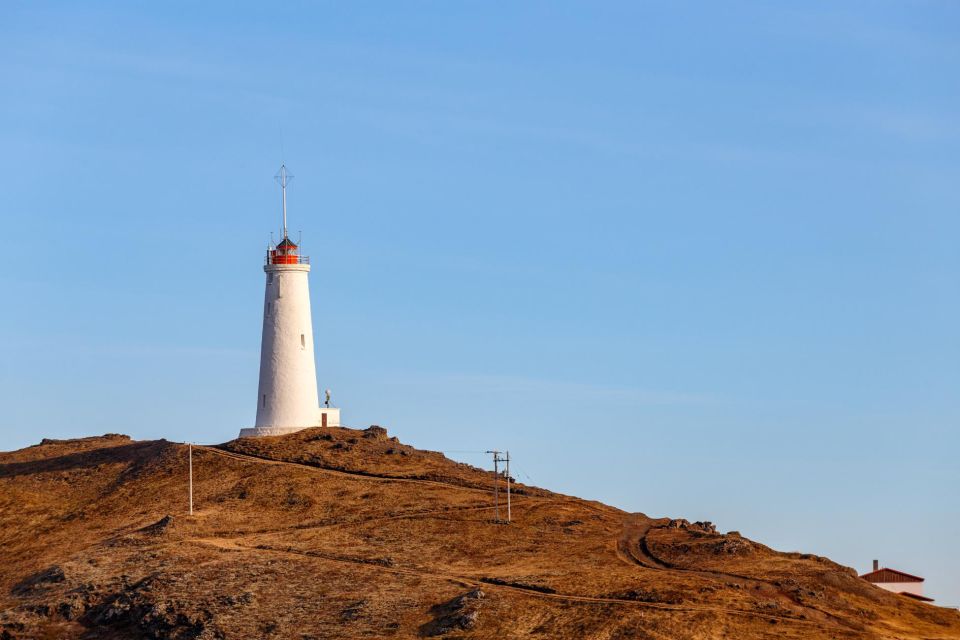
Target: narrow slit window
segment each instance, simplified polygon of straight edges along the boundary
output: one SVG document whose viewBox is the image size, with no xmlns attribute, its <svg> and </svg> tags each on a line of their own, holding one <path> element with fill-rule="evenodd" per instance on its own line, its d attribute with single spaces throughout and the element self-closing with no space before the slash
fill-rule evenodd
<svg viewBox="0 0 960 640">
<path fill-rule="evenodd" d="M 301 348 L 305 348 L 305 334 L 302 333 L 300 334 Z"/>
</svg>

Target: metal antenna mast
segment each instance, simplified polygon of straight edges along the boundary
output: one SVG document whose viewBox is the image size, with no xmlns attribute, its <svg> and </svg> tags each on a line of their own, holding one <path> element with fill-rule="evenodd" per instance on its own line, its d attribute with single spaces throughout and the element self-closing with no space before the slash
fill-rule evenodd
<svg viewBox="0 0 960 640">
<path fill-rule="evenodd" d="M 286 186 L 294 176 L 288 173 L 286 166 L 283 163 L 278 173 L 275 178 L 281 186 L 282 196 L 283 236 L 284 240 L 288 237 L 287 226 Z"/>
</svg>

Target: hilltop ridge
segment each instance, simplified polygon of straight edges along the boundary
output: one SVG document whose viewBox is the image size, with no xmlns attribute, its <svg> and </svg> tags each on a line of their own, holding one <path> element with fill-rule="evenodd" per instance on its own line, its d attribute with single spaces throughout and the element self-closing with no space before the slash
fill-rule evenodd
<svg viewBox="0 0 960 640">
<path fill-rule="evenodd" d="M 845 638 L 933 639 L 960 638 L 959 612 L 911 601 L 859 580 L 854 571 L 816 555 L 778 552 L 733 532 L 720 534 L 708 523 L 647 516 L 521 484 L 515 486 L 512 524 L 498 524 L 493 520 L 492 473 L 402 444 L 378 426 L 363 430 L 319 427 L 280 437 L 239 439 L 215 446 L 194 447 L 195 515 L 186 515 L 186 446 L 165 441 L 138 441 L 116 434 L 73 440 L 50 440 L 0 457 L 0 638 L 483 638 L 506 637 L 579 638 Z"/>
</svg>

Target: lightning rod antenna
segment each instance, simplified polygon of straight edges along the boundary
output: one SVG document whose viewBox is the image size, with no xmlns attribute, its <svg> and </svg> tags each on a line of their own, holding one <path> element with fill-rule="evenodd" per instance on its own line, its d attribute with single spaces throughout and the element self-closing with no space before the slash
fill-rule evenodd
<svg viewBox="0 0 960 640">
<path fill-rule="evenodd" d="M 287 239 L 288 236 L 287 225 L 286 188 L 288 183 L 294 176 L 288 173 L 286 166 L 282 164 L 278 173 L 275 177 L 280 185 L 282 194 L 282 209 L 283 231 L 283 238 Z"/>
</svg>

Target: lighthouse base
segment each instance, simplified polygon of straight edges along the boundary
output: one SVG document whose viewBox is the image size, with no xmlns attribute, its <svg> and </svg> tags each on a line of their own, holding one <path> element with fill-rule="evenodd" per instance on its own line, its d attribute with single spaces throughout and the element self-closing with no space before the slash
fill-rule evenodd
<svg viewBox="0 0 960 640">
<path fill-rule="evenodd" d="M 255 437 L 276 436 L 285 435 L 310 428 L 319 427 L 340 427 L 340 412 L 339 408 L 320 408 L 318 411 L 318 419 L 316 424 L 299 426 L 261 426 L 249 428 L 242 428 L 238 437 Z"/>
</svg>

